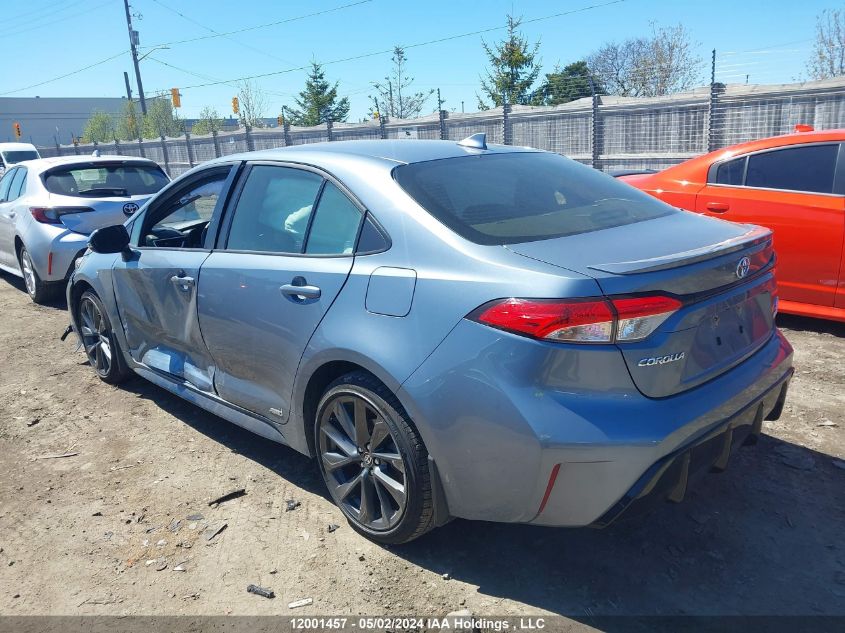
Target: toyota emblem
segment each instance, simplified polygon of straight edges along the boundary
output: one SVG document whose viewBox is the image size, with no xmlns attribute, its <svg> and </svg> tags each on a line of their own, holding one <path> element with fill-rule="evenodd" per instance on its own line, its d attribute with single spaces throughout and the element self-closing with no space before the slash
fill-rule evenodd
<svg viewBox="0 0 845 633">
<path fill-rule="evenodd" d="M 751 264 L 749 257 L 745 256 L 738 261 L 735 272 L 737 278 L 741 279 L 747 276 L 750 270 Z"/>
<path fill-rule="evenodd" d="M 123 205 L 123 211 L 124 215 L 128 216 L 132 215 L 139 210 L 139 205 L 133 202 L 130 202 Z"/>
</svg>

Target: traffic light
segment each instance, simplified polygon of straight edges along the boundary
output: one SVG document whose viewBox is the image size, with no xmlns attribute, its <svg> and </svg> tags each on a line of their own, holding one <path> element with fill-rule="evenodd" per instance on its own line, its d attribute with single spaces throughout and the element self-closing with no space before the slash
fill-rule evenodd
<svg viewBox="0 0 845 633">
<path fill-rule="evenodd" d="M 378 111 L 374 111 L 373 114 L 373 118 L 376 120 L 378 120 L 380 116 L 379 112 Z"/>
<path fill-rule="evenodd" d="M 181 108 L 181 96 L 178 88 L 171 88 L 171 92 L 172 106 L 175 108 Z"/>
<path fill-rule="evenodd" d="M 236 96 L 232 98 L 232 110 L 234 114 L 239 114 L 239 100 L 237 96 Z"/>
<path fill-rule="evenodd" d="M 277 119 L 277 123 L 279 127 L 282 127 L 284 124 L 284 119 L 282 115 L 278 115 Z"/>
<path fill-rule="evenodd" d="M 16 139 L 20 139 L 22 135 L 20 123 L 16 122 L 13 125 L 14 134 L 16 138 Z"/>
</svg>

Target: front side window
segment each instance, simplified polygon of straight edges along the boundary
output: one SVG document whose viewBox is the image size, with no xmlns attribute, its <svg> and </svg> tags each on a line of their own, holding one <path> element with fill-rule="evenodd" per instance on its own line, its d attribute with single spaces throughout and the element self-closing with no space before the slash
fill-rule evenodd
<svg viewBox="0 0 845 633">
<path fill-rule="evenodd" d="M 397 183 L 427 211 L 448 227 L 463 237 L 480 244 L 497 245 L 548 239 L 616 227 L 652 219 L 681 212 L 597 170 L 555 154 L 542 152 L 514 152 L 514 153 L 467 156 L 401 165 L 393 170 Z"/>
<path fill-rule="evenodd" d="M 774 150 L 748 156 L 748 164 L 745 184 L 749 187 L 798 191 L 829 194 L 833 192 L 835 168 L 839 147 L 837 143 L 829 145 L 813 145 Z"/>
<path fill-rule="evenodd" d="M 211 220 L 225 185 L 228 175 L 227 171 L 214 174 L 189 186 L 168 199 L 164 206 L 151 208 L 149 217 L 145 221 L 145 230 L 144 245 L 160 247 L 195 248 L 203 246 L 203 230 Z"/>
<path fill-rule="evenodd" d="M 327 182 L 320 197 L 308 236 L 305 251 L 308 254 L 336 255 L 353 253 L 362 215 L 360 211 L 338 187 L 331 182 Z"/>
<path fill-rule="evenodd" d="M 716 167 L 715 174 L 715 178 L 711 179 L 710 183 L 732 186 L 743 186 L 745 175 L 746 157 L 736 159 L 730 160 L 720 164 Z"/>
<path fill-rule="evenodd" d="M 67 196 L 82 197 L 112 197 L 142 195 L 149 195 L 157 192 L 168 183 L 167 177 L 158 166 L 146 164 L 104 163 L 91 163 L 87 165 L 76 165 L 51 169 L 44 177 L 44 185 L 50 193 Z"/>
<path fill-rule="evenodd" d="M 323 182 L 323 178 L 312 172 L 281 166 L 256 165 L 251 168 L 235 208 L 226 246 L 227 250 L 238 250 L 285 253 L 301 253 L 314 204 Z"/>
</svg>

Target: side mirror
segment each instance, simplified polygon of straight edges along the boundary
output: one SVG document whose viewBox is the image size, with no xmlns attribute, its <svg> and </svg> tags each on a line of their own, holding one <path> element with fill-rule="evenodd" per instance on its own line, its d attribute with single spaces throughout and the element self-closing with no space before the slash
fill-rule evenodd
<svg viewBox="0 0 845 633">
<path fill-rule="evenodd" d="M 93 252 L 102 254 L 117 253 L 123 252 L 129 245 L 130 237 L 124 225 L 120 224 L 97 229 L 91 233 L 88 243 L 90 248 Z"/>
</svg>

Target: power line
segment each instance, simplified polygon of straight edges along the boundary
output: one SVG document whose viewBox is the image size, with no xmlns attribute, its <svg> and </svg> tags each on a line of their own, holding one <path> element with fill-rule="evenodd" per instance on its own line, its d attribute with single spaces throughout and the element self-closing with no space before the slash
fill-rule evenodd
<svg viewBox="0 0 845 633">
<path fill-rule="evenodd" d="M 273 71 L 231 79 L 192 85 L 184 87 L 185 90 L 253 79 L 257 79 L 300 71 L 309 68 L 310 64 L 278 71 Z M 416 48 L 484 34 L 505 29 L 508 26 L 498 26 L 411 44 L 403 45 L 404 49 Z M 534 23 L 555 18 L 622 3 L 628 0 L 610 0 L 610 1 L 554 14 L 522 21 L 525 23 Z M 320 64 L 324 66 L 353 61 L 391 53 L 395 48 L 391 48 L 328 61 Z"/>
<path fill-rule="evenodd" d="M 117 58 L 129 51 L 125 50 L 119 53 L 84 67 L 50 79 L 24 87 L 1 93 L 0 96 L 12 94 L 54 82 L 101 65 Z"/>
<path fill-rule="evenodd" d="M 144 48 L 154 48 L 164 46 L 171 46 L 239 34 L 280 25 L 312 17 L 323 15 L 372 2 L 374 0 L 358 0 L 358 1 L 335 7 L 303 15 L 272 22 L 239 29 L 227 32 L 167 42 L 143 47 Z"/>
<path fill-rule="evenodd" d="M 21 30 L 14 30 L 10 32 L 0 33 L 4 37 L 9 37 L 23 34 L 49 26 L 80 17 L 110 4 L 112 4 L 110 0 L 106 1 L 83 11 L 48 22 L 40 24 Z"/>
<path fill-rule="evenodd" d="M 216 35 L 224 38 L 247 49 L 254 51 L 286 64 L 291 64 L 292 62 L 281 58 L 269 52 L 240 41 L 232 37 L 225 33 L 221 33 L 214 29 L 205 25 L 174 8 L 170 7 L 159 0 L 151 0 L 155 3 L 165 9 L 174 13 L 184 19 L 184 20 Z"/>
<path fill-rule="evenodd" d="M 59 6 L 68 0 L 61 0 L 58 2 L 13 16 L 3 18 L 3 25 L 15 28 L 28 24 L 54 14 L 68 9 L 87 1 L 88 0 L 76 0 L 67 6 L 63 7 Z M 22 18 L 27 18 L 15 26 L 10 24 Z"/>
</svg>

